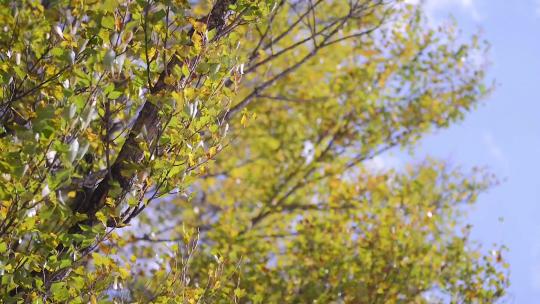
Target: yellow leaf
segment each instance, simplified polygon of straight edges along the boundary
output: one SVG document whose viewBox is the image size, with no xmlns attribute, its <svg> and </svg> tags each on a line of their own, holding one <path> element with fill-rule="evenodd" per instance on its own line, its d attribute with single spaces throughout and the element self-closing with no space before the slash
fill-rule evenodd
<svg viewBox="0 0 540 304">
<path fill-rule="evenodd" d="M 362 55 L 365 57 L 370 57 L 378 54 L 378 51 L 374 50 L 361 50 L 360 53 Z"/>
<path fill-rule="evenodd" d="M 204 33 L 206 31 L 207 27 L 207 25 L 205 23 L 201 22 L 197 22 L 199 21 L 195 22 L 194 23 L 193 25 L 195 29 L 197 32 Z"/>
<path fill-rule="evenodd" d="M 122 24 L 122 19 L 118 17 L 116 17 L 115 20 L 115 27 L 116 31 L 120 31 Z"/>
<path fill-rule="evenodd" d="M 195 166 L 196 164 L 196 162 L 193 154 L 191 153 L 189 154 L 188 155 L 189 165 L 191 166 Z"/>
<path fill-rule="evenodd" d="M 176 79 L 174 77 L 169 76 L 165 77 L 165 80 L 164 80 L 167 85 L 174 85 L 176 83 Z"/>
<path fill-rule="evenodd" d="M 98 211 L 96 214 L 96 218 L 104 225 L 106 225 L 107 219 L 107 218 L 102 211 Z"/>
<path fill-rule="evenodd" d="M 211 158 L 216 155 L 217 151 L 217 149 L 214 145 L 213 147 L 210 147 L 208 151 L 207 157 L 210 158 Z"/>
<path fill-rule="evenodd" d="M 105 201 L 105 204 L 111 207 L 114 207 L 115 204 L 113 199 L 111 197 L 107 197 Z"/>
<path fill-rule="evenodd" d="M 130 273 L 127 269 L 123 268 L 119 268 L 118 271 L 120 275 L 121 278 L 125 280 L 126 279 L 129 277 Z"/>
<path fill-rule="evenodd" d="M 150 48 L 148 51 L 148 55 L 149 59 L 153 58 L 157 51 L 155 48 Z"/>
</svg>

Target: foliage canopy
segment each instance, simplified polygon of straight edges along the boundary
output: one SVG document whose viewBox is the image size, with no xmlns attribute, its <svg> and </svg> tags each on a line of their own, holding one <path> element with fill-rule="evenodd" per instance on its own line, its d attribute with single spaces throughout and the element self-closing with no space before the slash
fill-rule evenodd
<svg viewBox="0 0 540 304">
<path fill-rule="evenodd" d="M 401 1 L 363 0 L 104 0 L 1 1 L 0 12 L 0 232 L 0 292 L 5 302 L 58 302 L 81 303 L 113 302 L 202 303 L 426 303 L 431 302 L 490 303 L 503 296 L 508 282 L 500 247 L 487 255 L 469 240 L 469 227 L 460 221 L 465 206 L 496 181 L 480 169 L 466 174 L 433 159 L 398 170 L 374 168 L 372 160 L 393 147 L 409 148 L 428 131 L 459 121 L 486 93 L 483 65 L 476 63 L 487 47 L 476 37 L 463 43 L 454 26 L 432 28 L 423 17 L 420 8 Z"/>
</svg>

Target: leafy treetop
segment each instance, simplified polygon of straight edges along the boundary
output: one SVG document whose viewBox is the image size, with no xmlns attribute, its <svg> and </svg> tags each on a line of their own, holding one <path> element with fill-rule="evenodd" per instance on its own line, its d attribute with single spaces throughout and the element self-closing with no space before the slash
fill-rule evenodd
<svg viewBox="0 0 540 304">
<path fill-rule="evenodd" d="M 464 208 L 496 181 L 479 169 L 467 174 L 431 159 L 399 170 L 375 170 L 368 161 L 395 147 L 409 148 L 428 131 L 459 121 L 489 90 L 484 83 L 484 67 L 469 59 L 484 54 L 486 47 L 477 36 L 465 43 L 458 37 L 456 26 L 430 28 L 418 7 L 401 1 L 363 0 L 132 0 L 112 1 L 24 0 L 0 4 L 0 227 L 0 293 L 6 302 L 46 302 L 271 303 L 278 302 L 393 303 L 426 302 L 487 303 L 502 297 L 508 284 L 501 247 L 486 255 L 469 238 L 469 227 L 460 221 Z"/>
</svg>

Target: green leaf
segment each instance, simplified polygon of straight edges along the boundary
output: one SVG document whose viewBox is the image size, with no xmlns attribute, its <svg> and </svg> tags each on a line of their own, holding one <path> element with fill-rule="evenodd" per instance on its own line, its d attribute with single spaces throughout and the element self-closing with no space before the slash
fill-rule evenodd
<svg viewBox="0 0 540 304">
<path fill-rule="evenodd" d="M 113 99 L 113 100 L 118 98 L 123 95 L 123 92 L 117 91 L 113 91 L 108 94 L 108 98 Z"/>
<path fill-rule="evenodd" d="M 65 282 L 56 282 L 51 285 L 51 291 L 53 299 L 59 301 L 64 301 L 68 299 L 69 299 L 70 295 L 69 296 L 69 291 Z"/>
<path fill-rule="evenodd" d="M 65 50 L 63 48 L 57 47 L 53 47 L 55 48 L 51 49 L 50 54 L 56 57 L 62 57 L 64 54 Z"/>
<path fill-rule="evenodd" d="M 114 17 L 107 15 L 109 16 L 104 16 L 101 21 L 102 28 L 103 27 L 113 30 L 115 26 L 115 21 Z"/>
</svg>

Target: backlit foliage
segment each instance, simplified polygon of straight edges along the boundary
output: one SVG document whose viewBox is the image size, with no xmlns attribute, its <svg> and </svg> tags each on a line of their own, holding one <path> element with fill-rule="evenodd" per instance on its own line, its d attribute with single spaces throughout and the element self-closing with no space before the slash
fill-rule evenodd
<svg viewBox="0 0 540 304">
<path fill-rule="evenodd" d="M 425 133 L 460 120 L 486 93 L 483 65 L 479 63 L 487 47 L 475 37 L 465 43 L 452 24 L 433 29 L 424 19 L 420 8 L 401 1 L 363 0 L 86 0 L 1 1 L 0 25 L 0 293 L 4 302 L 266 303 L 491 303 L 503 296 L 508 283 L 501 248 L 487 252 L 469 240 L 469 227 L 461 222 L 466 206 L 496 181 L 480 169 L 466 174 L 434 159 L 397 169 L 378 170 L 369 161 L 393 148 L 411 148 Z"/>
</svg>

